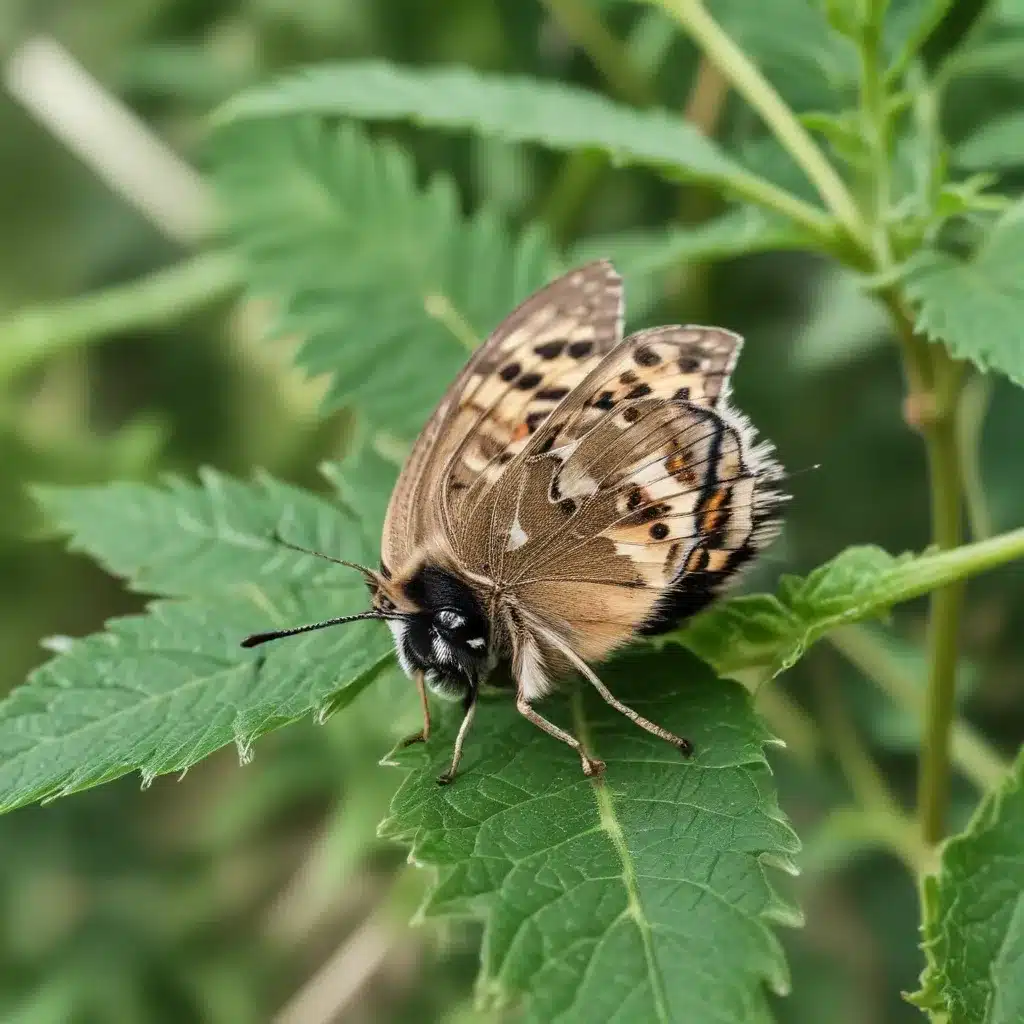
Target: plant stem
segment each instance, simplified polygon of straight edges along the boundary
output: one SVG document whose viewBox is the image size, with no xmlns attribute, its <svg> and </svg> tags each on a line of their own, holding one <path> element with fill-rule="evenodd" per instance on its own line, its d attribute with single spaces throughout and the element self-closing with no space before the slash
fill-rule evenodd
<svg viewBox="0 0 1024 1024">
<path fill-rule="evenodd" d="M 679 22 L 737 91 L 760 115 L 780 143 L 790 154 L 814 185 L 826 206 L 851 237 L 864 249 L 869 246 L 869 234 L 858 207 L 842 179 L 788 106 L 758 69 L 707 12 L 700 0 L 651 0 Z"/>
<path fill-rule="evenodd" d="M 856 801 L 861 807 L 891 814 L 901 814 L 900 808 L 871 754 L 862 742 L 841 699 L 840 692 L 833 679 L 823 679 L 819 674 L 814 681 L 821 722 L 825 732 L 829 748 L 850 788 Z"/>
<path fill-rule="evenodd" d="M 861 93 L 860 116 L 861 130 L 870 148 L 871 158 L 868 185 L 869 205 L 867 217 L 871 231 L 871 243 L 877 265 L 888 268 L 892 263 L 892 251 L 887 224 L 887 219 L 890 203 L 890 171 L 889 167 L 890 129 L 890 117 L 887 109 L 882 62 L 881 18 L 868 17 L 863 26 L 859 50 L 861 62 Z"/>
<path fill-rule="evenodd" d="M 923 718 L 925 706 L 925 690 L 876 638 L 869 630 L 857 625 L 845 625 L 832 630 L 827 637 L 829 642 L 896 703 L 919 720 Z M 951 747 L 952 759 L 963 774 L 983 792 L 993 787 L 1003 780 L 1010 766 L 970 724 L 958 719 L 952 724 Z"/>
<path fill-rule="evenodd" d="M 647 77 L 637 70 L 627 46 L 612 34 L 584 0 L 542 0 L 543 5 L 573 43 L 581 49 L 604 78 L 612 94 L 634 106 L 645 107 L 654 102 L 653 90 Z M 576 151 L 566 158 L 543 204 L 541 217 L 561 241 L 570 236 L 594 185 L 608 163 L 604 154 L 588 151 Z"/>
<path fill-rule="evenodd" d="M 766 720 L 772 731 L 785 745 L 787 752 L 806 767 L 813 768 L 821 750 L 822 743 L 817 724 L 812 716 L 790 697 L 780 685 L 759 685 L 754 692 L 753 700 L 758 713 Z"/>
<path fill-rule="evenodd" d="M 240 263 L 227 253 L 212 252 L 196 256 L 137 280 L 88 295 L 47 305 L 22 309 L 0 322 L 0 381 L 5 380 L 61 352 L 104 339 L 118 332 L 170 322 L 198 308 L 228 296 L 240 288 L 242 275 Z"/>
<path fill-rule="evenodd" d="M 922 434 L 926 448 L 930 484 L 933 546 L 941 550 L 956 549 L 963 543 L 963 482 L 960 461 L 958 415 L 963 366 L 953 361 L 942 346 L 930 344 L 917 333 L 901 297 L 892 289 L 882 295 L 894 318 L 907 372 L 909 390 L 905 412 L 908 423 Z M 931 595 L 928 643 L 929 683 L 926 699 L 925 726 L 918 781 L 918 808 L 923 840 L 930 845 L 942 839 L 949 784 L 949 743 L 955 707 L 955 680 L 964 584 L 958 581 L 937 589 Z"/>
<path fill-rule="evenodd" d="M 576 151 L 564 159 L 558 173 L 545 198 L 539 213 L 539 219 L 547 224 L 556 239 L 563 243 L 569 240 L 575 232 L 577 224 L 590 196 L 591 191 L 607 164 L 604 154 L 591 151 Z"/>
<path fill-rule="evenodd" d="M 654 99 L 649 79 L 636 69 L 624 44 L 609 31 L 586 0 L 541 0 L 543 5 L 573 43 L 581 49 L 607 82 L 612 92 L 625 101 L 641 107 L 650 105 Z"/>
<path fill-rule="evenodd" d="M 992 519 L 985 493 L 981 461 L 981 444 L 984 425 L 992 394 L 993 383 L 990 375 L 975 372 L 965 384 L 960 402 L 958 443 L 962 468 L 966 509 L 972 540 L 983 540 L 993 535 Z"/>
<path fill-rule="evenodd" d="M 955 708 L 955 682 L 964 584 L 957 583 L 936 590 L 931 597 L 928 644 L 929 684 L 926 698 L 925 723 L 918 787 L 919 813 L 923 840 L 930 844 L 937 843 L 943 836 L 949 784 L 949 739 Z M 937 548 L 948 550 L 958 547 L 963 541 L 963 496 L 956 427 L 956 393 L 938 397 L 937 414 L 925 431 L 931 489 L 932 539 Z M 936 359 L 950 362 L 943 349 L 936 349 Z M 942 375 L 952 375 L 954 368 L 946 365 Z"/>
<path fill-rule="evenodd" d="M 819 828 L 813 843 L 820 846 L 826 837 L 830 841 L 847 838 L 851 841 L 862 842 L 869 840 L 898 856 L 911 875 L 920 875 L 931 868 L 930 850 L 923 845 L 913 821 L 901 813 L 878 808 L 850 807 L 837 807 L 828 816 Z M 813 865 L 812 844 L 808 843 L 805 859 L 810 857 Z"/>
</svg>

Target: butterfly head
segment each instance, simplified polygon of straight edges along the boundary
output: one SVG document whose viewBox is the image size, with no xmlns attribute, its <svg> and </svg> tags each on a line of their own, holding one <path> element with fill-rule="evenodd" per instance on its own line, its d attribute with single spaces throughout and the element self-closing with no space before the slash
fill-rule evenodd
<svg viewBox="0 0 1024 1024">
<path fill-rule="evenodd" d="M 370 592 L 372 608 L 365 612 L 282 630 L 254 634 L 243 640 L 242 647 L 254 647 L 270 641 L 359 620 L 385 620 L 392 631 L 399 660 L 407 675 L 422 673 L 426 684 L 440 696 L 454 700 L 465 699 L 475 694 L 481 680 L 491 666 L 488 620 L 479 599 L 469 584 L 455 572 L 428 561 L 416 561 L 408 571 L 393 575 L 383 564 L 380 573 L 352 563 L 342 563 L 361 572 Z"/>
<path fill-rule="evenodd" d="M 414 566 L 411 570 L 393 575 L 384 569 L 369 585 L 374 609 L 387 617 L 400 663 L 409 676 L 422 672 L 427 686 L 441 697 L 454 700 L 464 699 L 475 691 L 490 666 L 489 624 L 481 602 L 470 585 L 455 572 L 427 561 Z"/>
</svg>

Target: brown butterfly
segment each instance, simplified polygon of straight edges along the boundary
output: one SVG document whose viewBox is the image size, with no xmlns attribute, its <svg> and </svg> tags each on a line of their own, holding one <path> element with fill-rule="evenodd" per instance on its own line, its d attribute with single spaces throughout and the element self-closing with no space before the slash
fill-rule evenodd
<svg viewBox="0 0 1024 1024">
<path fill-rule="evenodd" d="M 557 678 L 574 670 L 586 677 L 606 701 L 640 726 L 690 755 L 691 744 L 643 717 L 614 697 L 590 667 L 633 639 L 667 631 L 700 610 L 779 530 L 781 468 L 747 420 L 728 405 L 729 379 L 743 339 L 719 327 L 665 326 L 622 337 L 622 281 L 608 261 L 597 261 L 561 276 L 518 307 L 471 357 L 424 428 L 396 484 L 384 522 L 380 572 L 356 565 L 371 590 L 371 612 L 248 637 L 243 647 L 365 617 L 386 620 L 393 633 L 399 662 L 418 687 L 425 717 L 422 732 L 408 741 L 427 740 L 431 728 L 426 689 L 463 703 L 464 713 L 450 768 L 438 782 L 453 780 L 475 711 L 480 685 L 499 664 L 507 664 L 516 688 L 516 708 L 529 720 L 578 752 L 587 777 L 604 770 L 574 736 L 542 717 L 533 704 L 551 691 Z"/>
</svg>

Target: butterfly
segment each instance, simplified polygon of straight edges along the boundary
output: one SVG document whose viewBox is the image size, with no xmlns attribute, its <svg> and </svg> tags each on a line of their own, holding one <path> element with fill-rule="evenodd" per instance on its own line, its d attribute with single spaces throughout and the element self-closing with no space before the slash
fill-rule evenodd
<svg viewBox="0 0 1024 1024">
<path fill-rule="evenodd" d="M 700 610 L 779 532 L 782 468 L 746 418 L 729 405 L 729 382 L 743 339 L 716 326 L 663 326 L 623 336 L 623 286 L 613 266 L 603 259 L 570 271 L 531 296 L 499 325 L 451 384 L 416 442 L 393 490 L 383 528 L 379 571 L 321 555 L 363 573 L 372 609 L 361 614 L 249 636 L 244 647 L 349 621 L 378 618 L 389 625 L 400 665 L 419 689 L 424 728 L 406 742 L 427 741 L 431 724 L 427 691 L 462 703 L 463 717 L 443 784 L 455 778 L 482 684 L 501 664 L 514 682 L 516 708 L 526 719 L 575 750 L 588 777 L 605 769 L 572 734 L 542 716 L 535 706 L 564 675 L 577 671 L 617 710 L 688 757 L 693 745 L 644 717 L 614 696 L 592 668 L 633 639 L 667 632 Z"/>
</svg>

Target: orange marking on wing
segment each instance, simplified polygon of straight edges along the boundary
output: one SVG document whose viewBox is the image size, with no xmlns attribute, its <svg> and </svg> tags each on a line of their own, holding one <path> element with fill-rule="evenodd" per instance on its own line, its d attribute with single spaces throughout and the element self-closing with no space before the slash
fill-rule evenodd
<svg viewBox="0 0 1024 1024">
<path fill-rule="evenodd" d="M 690 554 L 687 559 L 685 569 L 688 572 L 698 571 L 702 568 L 706 554 L 706 550 L 701 547 L 696 547 Z"/>
<path fill-rule="evenodd" d="M 701 521 L 701 533 L 709 534 L 716 530 L 723 522 L 726 516 L 723 506 L 729 494 L 728 489 L 722 487 L 710 497 L 705 506 Z"/>
<path fill-rule="evenodd" d="M 687 466 L 687 460 L 685 455 L 681 452 L 676 452 L 667 459 L 666 464 L 666 468 L 670 474 L 686 486 L 692 486 L 696 484 L 697 478 L 692 469 Z"/>
</svg>

